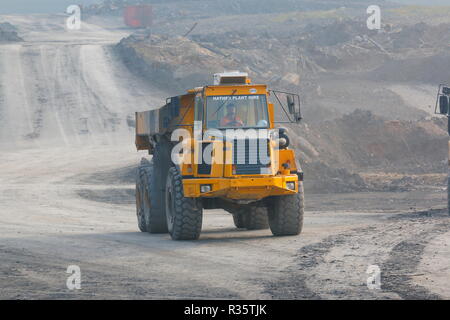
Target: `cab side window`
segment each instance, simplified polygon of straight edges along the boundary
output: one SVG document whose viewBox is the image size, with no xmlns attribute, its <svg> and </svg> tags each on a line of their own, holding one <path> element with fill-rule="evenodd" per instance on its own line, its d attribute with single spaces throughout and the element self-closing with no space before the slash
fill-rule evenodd
<svg viewBox="0 0 450 320">
<path fill-rule="evenodd" d="M 195 98 L 195 121 L 203 121 L 203 115 L 204 101 L 201 95 L 197 95 Z"/>
</svg>

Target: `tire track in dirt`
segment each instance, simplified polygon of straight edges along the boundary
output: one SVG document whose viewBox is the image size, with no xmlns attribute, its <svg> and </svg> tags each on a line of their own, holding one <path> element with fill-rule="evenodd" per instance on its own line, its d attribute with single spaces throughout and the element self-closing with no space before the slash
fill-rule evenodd
<svg viewBox="0 0 450 320">
<path fill-rule="evenodd" d="M 418 234 L 411 238 L 401 242 L 394 247 L 391 251 L 388 260 L 382 265 L 381 270 L 383 270 L 382 283 L 382 290 L 395 292 L 403 299 L 407 299 L 420 300 L 428 299 L 436 300 L 442 298 L 438 295 L 421 286 L 413 283 L 414 274 L 417 270 L 427 244 L 441 234 L 448 232 L 450 225 L 450 221 L 438 224 L 430 230 Z"/>
<path fill-rule="evenodd" d="M 315 289 L 309 287 L 308 282 L 308 272 L 312 270 L 317 266 L 325 262 L 324 258 L 331 250 L 336 245 L 345 243 L 347 238 L 351 237 L 354 233 L 369 231 L 373 228 L 361 228 L 352 230 L 350 233 L 330 236 L 319 242 L 308 245 L 301 248 L 296 256 L 298 260 L 297 264 L 285 271 L 290 274 L 288 277 L 271 282 L 266 284 L 266 288 L 265 292 L 271 295 L 276 299 L 321 299 L 320 293 Z M 297 274 L 300 270 L 301 274 Z"/>
<path fill-rule="evenodd" d="M 448 231 L 450 226 L 450 218 L 442 211 L 430 211 L 400 214 L 370 226 L 357 228 L 341 234 L 329 236 L 321 241 L 302 247 L 297 254 L 295 263 L 285 270 L 286 276 L 265 284 L 265 292 L 277 299 L 384 299 L 390 298 L 415 299 L 439 299 L 440 297 L 424 288 L 414 284 L 412 278 L 417 269 L 427 243 L 437 236 Z M 381 270 L 381 290 L 369 290 L 366 285 L 367 278 L 366 269 L 371 264 L 379 265 Z"/>
</svg>

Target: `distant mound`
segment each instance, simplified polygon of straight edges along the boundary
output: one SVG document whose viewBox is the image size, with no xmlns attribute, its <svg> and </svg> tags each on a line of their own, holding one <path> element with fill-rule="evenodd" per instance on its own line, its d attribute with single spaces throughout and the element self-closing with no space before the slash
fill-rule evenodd
<svg viewBox="0 0 450 320">
<path fill-rule="evenodd" d="M 292 139 L 296 148 L 302 152 L 302 157 L 307 162 L 321 161 L 333 167 L 342 167 L 359 172 L 370 170 L 380 170 L 388 172 L 414 172 L 418 173 L 433 172 L 445 172 L 446 166 L 448 136 L 446 130 L 446 120 L 439 118 L 415 121 L 405 121 L 387 120 L 373 114 L 369 111 L 358 110 L 333 121 L 328 121 L 301 127 L 292 127 L 291 134 L 297 137 Z"/>
<path fill-rule="evenodd" d="M 18 37 L 17 28 L 11 24 L 7 22 L 5 23 L 0 23 L 0 42 L 17 42 L 24 41 L 19 35 Z"/>
<path fill-rule="evenodd" d="M 417 58 L 402 60 L 401 61 L 395 60 L 389 61 L 369 74 L 369 78 L 373 80 L 384 81 L 413 82 L 419 82 L 433 84 L 450 83 L 450 52 L 423 58 Z"/>
</svg>

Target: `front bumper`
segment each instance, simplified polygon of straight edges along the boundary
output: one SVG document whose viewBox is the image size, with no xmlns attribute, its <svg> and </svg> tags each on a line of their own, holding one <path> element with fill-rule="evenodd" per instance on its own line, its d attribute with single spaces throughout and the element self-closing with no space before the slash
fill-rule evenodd
<svg viewBox="0 0 450 320">
<path fill-rule="evenodd" d="M 239 200 L 258 200 L 269 196 L 286 195 L 294 194 L 298 192 L 298 174 L 291 174 L 291 175 L 267 177 L 247 177 L 225 178 L 191 178 L 183 179 L 184 196 L 192 198 L 204 197 L 213 198 L 218 197 Z M 211 192 L 201 193 L 200 188 L 201 185 L 211 185 Z M 295 182 L 295 190 L 292 190 L 287 187 L 287 182 Z"/>
</svg>

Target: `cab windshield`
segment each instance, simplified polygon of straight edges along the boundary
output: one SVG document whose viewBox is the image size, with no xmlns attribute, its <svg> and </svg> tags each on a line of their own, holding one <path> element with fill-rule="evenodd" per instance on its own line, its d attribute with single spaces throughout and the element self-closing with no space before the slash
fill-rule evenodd
<svg viewBox="0 0 450 320">
<path fill-rule="evenodd" d="M 206 114 L 207 128 L 216 128 L 220 129 L 229 128 L 267 128 L 268 124 L 267 103 L 265 95 L 232 95 L 228 96 L 207 96 Z"/>
</svg>

